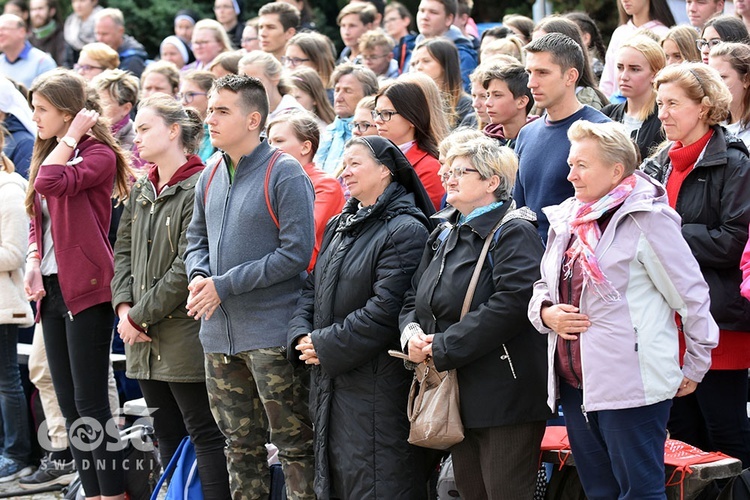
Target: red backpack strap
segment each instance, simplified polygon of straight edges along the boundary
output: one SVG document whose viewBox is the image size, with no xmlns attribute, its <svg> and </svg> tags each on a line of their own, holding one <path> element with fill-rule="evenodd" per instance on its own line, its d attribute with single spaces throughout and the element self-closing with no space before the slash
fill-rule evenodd
<svg viewBox="0 0 750 500">
<path fill-rule="evenodd" d="M 270 199 L 269 190 L 269 184 L 270 180 L 271 172 L 277 160 L 281 155 L 284 152 L 279 149 L 276 149 L 271 158 L 268 164 L 264 184 L 264 190 L 265 200 L 267 207 L 268 212 L 277 228 L 277 230 L 280 226 L 278 219 L 273 210 Z"/>
<path fill-rule="evenodd" d="M 213 179 L 219 166 L 222 162 L 223 156 L 222 158 L 221 153 L 217 162 L 213 167 L 204 191 L 204 207 L 205 207 L 207 200 L 209 189 Z"/>
</svg>

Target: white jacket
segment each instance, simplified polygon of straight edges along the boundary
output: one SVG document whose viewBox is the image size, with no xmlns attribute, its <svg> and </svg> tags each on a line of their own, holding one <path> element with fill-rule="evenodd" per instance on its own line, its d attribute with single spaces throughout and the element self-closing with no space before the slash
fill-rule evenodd
<svg viewBox="0 0 750 500">
<path fill-rule="evenodd" d="M 27 183 L 25 179 L 18 174 L 0 171 L 0 324 L 16 324 L 22 326 L 32 326 L 34 322 L 32 311 L 24 290 L 23 277 L 26 251 L 28 246 L 29 219 L 25 211 L 24 202 Z"/>
</svg>

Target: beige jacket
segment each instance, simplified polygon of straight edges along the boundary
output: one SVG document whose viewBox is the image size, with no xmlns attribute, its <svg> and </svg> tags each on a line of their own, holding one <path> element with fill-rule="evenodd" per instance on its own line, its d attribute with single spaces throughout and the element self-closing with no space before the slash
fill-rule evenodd
<svg viewBox="0 0 750 500">
<path fill-rule="evenodd" d="M 0 171 L 0 324 L 17 324 L 21 326 L 33 326 L 33 316 L 31 308 L 24 291 L 23 277 L 24 263 L 28 241 L 29 219 L 25 211 L 24 204 L 25 193 L 27 184 L 26 180 L 18 174 Z"/>
</svg>

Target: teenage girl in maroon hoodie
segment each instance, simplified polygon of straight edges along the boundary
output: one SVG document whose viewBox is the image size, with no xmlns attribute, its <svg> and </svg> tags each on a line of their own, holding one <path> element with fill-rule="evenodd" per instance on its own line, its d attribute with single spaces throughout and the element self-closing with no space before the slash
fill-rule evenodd
<svg viewBox="0 0 750 500">
<path fill-rule="evenodd" d="M 100 107 L 94 93 L 88 90 L 82 77 L 69 70 L 55 70 L 37 79 L 32 87 L 33 118 L 39 128 L 31 163 L 26 208 L 32 219 L 25 286 L 29 300 L 37 300 L 53 383 L 68 430 L 72 451 L 87 498 L 124 499 L 124 473 L 120 448 L 105 445 L 117 441 L 107 396 L 108 372 L 113 320 L 110 285 L 113 274 L 113 255 L 107 236 L 110 224 L 113 194 L 121 200 L 127 196 L 130 171 L 126 157 L 112 136 L 106 123 L 99 118 Z"/>
</svg>

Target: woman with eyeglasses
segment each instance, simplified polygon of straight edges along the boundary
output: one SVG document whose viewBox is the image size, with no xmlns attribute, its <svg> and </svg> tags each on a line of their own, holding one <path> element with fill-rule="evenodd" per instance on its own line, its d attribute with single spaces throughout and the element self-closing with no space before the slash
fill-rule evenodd
<svg viewBox="0 0 750 500">
<path fill-rule="evenodd" d="M 184 66 L 181 71 L 201 70 L 207 69 L 215 57 L 221 53 L 232 51 L 232 44 L 228 36 L 221 23 L 211 19 L 202 19 L 195 24 L 192 34 L 191 48 L 195 57 L 195 61 Z"/>
<path fill-rule="evenodd" d="M 176 96 L 184 106 L 192 107 L 197 110 L 203 124 L 204 131 L 202 141 L 198 149 L 197 154 L 204 163 L 211 157 L 216 150 L 211 143 L 208 131 L 208 126 L 205 122 L 207 112 L 208 100 L 207 95 L 215 79 L 214 74 L 208 71 L 195 70 L 181 74 L 180 92 Z"/>
<path fill-rule="evenodd" d="M 303 107 L 313 114 L 317 118 L 322 134 L 327 126 L 335 120 L 335 114 L 333 108 L 328 100 L 324 85 L 316 71 L 308 67 L 299 67 L 288 74 L 292 87 L 292 94 Z"/>
<path fill-rule="evenodd" d="M 426 96 L 419 85 L 413 82 L 397 81 L 386 85 L 379 90 L 375 98 L 375 108 L 371 115 L 380 136 L 389 139 L 398 146 L 412 165 L 433 202 L 436 210 L 440 208 L 445 191 L 438 175 L 440 167 L 437 135 L 432 125 L 432 119 Z"/>
<path fill-rule="evenodd" d="M 696 43 L 699 50 L 700 50 L 703 63 L 709 64 L 709 54 L 712 48 L 724 42 L 750 43 L 750 39 L 747 28 L 744 24 L 741 19 L 730 15 L 725 15 L 710 19 L 704 26 L 700 38 Z"/>
<path fill-rule="evenodd" d="M 750 146 L 750 47 L 746 43 L 723 43 L 712 49 L 709 55 L 709 66 L 717 70 L 732 95 L 732 101 L 730 107 L 730 112 L 725 125 L 727 130 L 743 140 L 746 146 Z"/>
<path fill-rule="evenodd" d="M 286 68 L 292 70 L 300 66 L 306 66 L 316 70 L 327 91 L 330 103 L 333 104 L 333 94 L 331 77 L 335 67 L 335 59 L 333 46 L 331 40 L 324 35 L 317 33 L 298 33 L 290 39 L 286 46 L 286 51 L 282 62 Z"/>
<path fill-rule="evenodd" d="M 115 50 L 103 43 L 97 42 L 85 45 L 81 50 L 79 54 L 78 61 L 74 66 L 74 70 L 84 77 L 87 81 L 91 81 L 94 77 L 106 70 L 118 68 L 120 63 L 119 56 Z"/>
<path fill-rule="evenodd" d="M 420 261 L 432 225 L 428 217 L 434 212 L 432 203 L 412 167 L 397 146 L 385 138 L 372 136 L 351 139 L 345 146 L 343 154 L 343 178 L 352 195 L 342 212 L 328 223 L 314 270 L 303 289 L 289 327 L 287 351 L 292 362 L 303 362 L 311 368 L 310 409 L 315 431 L 315 492 L 318 498 L 411 500 L 424 498 L 427 488 L 417 480 L 415 472 L 415 448 L 407 443 L 409 424 L 406 413 L 406 404 L 411 378 L 402 361 L 388 355 L 388 350 L 399 347 L 398 315 L 413 273 Z"/>
<path fill-rule="evenodd" d="M 446 154 L 447 203 L 452 205 L 435 215 L 447 220 L 429 238 L 400 315 L 401 343 L 412 362 L 419 363 L 431 356 L 438 371 L 457 369 L 464 440 L 450 448 L 457 488 L 462 499 L 532 499 L 538 468 L 539 450 L 547 419 L 552 415 L 545 403 L 545 342 L 525 317 L 534 282 L 538 279 L 543 246 L 536 229 L 534 214 L 527 208 L 516 210 L 511 195 L 517 169 L 517 159 L 512 150 L 487 137 L 452 142 Z M 462 318 L 462 307 L 471 278 L 478 265 L 481 273 L 468 311 Z M 492 238 L 487 258 L 477 261 L 487 238 Z"/>
<path fill-rule="evenodd" d="M 238 74 L 257 78 L 262 82 L 267 94 L 269 103 L 269 110 L 268 121 L 272 120 L 286 110 L 293 109 L 305 110 L 292 93 L 292 86 L 281 64 L 272 54 L 261 51 L 254 51 L 242 56 L 238 64 Z"/>
<path fill-rule="evenodd" d="M 740 296 L 741 273 L 740 260 L 747 239 L 750 220 L 750 162 L 746 145 L 719 125 L 729 113 L 732 96 L 716 70 L 702 63 L 685 63 L 664 68 L 655 78 L 659 116 L 669 143 L 641 166 L 642 170 L 665 185 L 668 202 L 681 217 L 681 232 L 697 261 L 709 289 L 711 314 L 720 328 L 718 347 L 712 352 L 710 369 L 694 394 L 674 400 L 668 428 L 672 437 L 706 450 L 716 450 L 741 460 L 744 468 L 750 466 L 750 423 L 747 416 L 748 372 L 750 365 L 750 303 Z M 688 350 L 684 355 L 687 360 L 693 354 Z"/>
<path fill-rule="evenodd" d="M 350 126 L 353 136 L 360 137 L 378 135 L 377 127 L 372 116 L 376 104 L 375 100 L 375 96 L 366 96 L 359 101 L 356 107 Z"/>
</svg>

